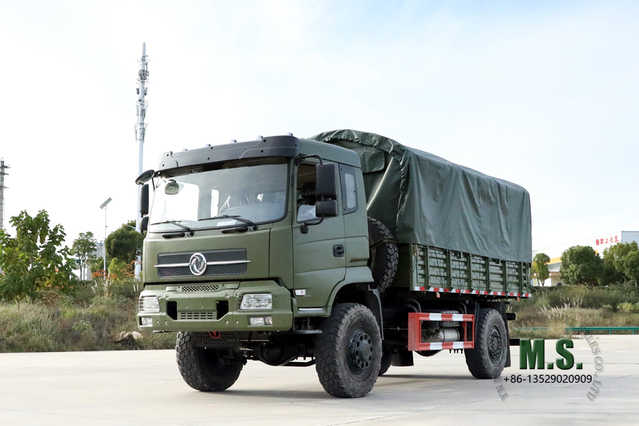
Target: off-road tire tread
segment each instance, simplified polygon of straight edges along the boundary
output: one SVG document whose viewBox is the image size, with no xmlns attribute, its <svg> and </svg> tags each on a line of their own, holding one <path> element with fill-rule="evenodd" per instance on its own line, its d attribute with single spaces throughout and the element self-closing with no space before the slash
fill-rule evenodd
<svg viewBox="0 0 639 426">
<path fill-rule="evenodd" d="M 343 303 L 333 307 L 330 317 L 326 319 L 322 327 L 322 334 L 318 335 L 315 354 L 316 360 L 316 369 L 320 381 L 326 392 L 333 396 L 343 398 L 351 398 L 362 397 L 369 393 L 377 379 L 379 371 L 381 358 L 381 336 L 377 322 L 371 311 L 363 305 L 355 303 Z M 360 320 L 365 321 L 370 329 L 367 331 L 373 340 L 373 360 L 368 377 L 364 380 L 354 380 L 345 364 L 344 348 L 340 347 L 340 342 L 346 342 L 349 325 Z"/>
<path fill-rule="evenodd" d="M 476 319 L 477 323 L 476 327 L 475 348 L 464 350 L 467 365 L 469 370 L 474 377 L 480 379 L 494 379 L 500 376 L 503 370 L 507 354 L 507 346 L 503 348 L 503 361 L 501 366 L 496 366 L 492 364 L 488 355 L 486 346 L 489 333 L 490 333 L 490 322 L 494 320 L 502 322 L 502 341 L 507 345 L 508 343 L 505 325 L 499 312 L 493 309 L 480 309 Z"/>
<path fill-rule="evenodd" d="M 209 375 L 208 376 L 202 364 L 201 353 L 203 349 L 196 346 L 194 338 L 190 332 L 181 332 L 177 334 L 176 345 L 176 357 L 179 370 L 185 382 L 192 388 L 200 391 L 219 392 L 226 390 L 235 383 L 239 376 L 243 367 L 242 362 L 226 366 L 223 374 Z"/>
<path fill-rule="evenodd" d="M 393 242 L 386 242 L 376 247 L 376 256 L 381 251 L 384 260 L 381 265 L 375 265 L 376 270 L 372 270 L 374 281 L 380 293 L 387 289 L 392 283 L 397 271 L 398 263 L 398 250 L 397 245 Z M 368 217 L 369 240 L 369 244 L 374 243 L 373 236 L 371 231 L 375 231 L 383 238 L 393 239 L 394 237 L 389 229 L 380 221 L 372 217 Z M 373 260 L 372 253 L 368 263 L 369 268 Z"/>
</svg>

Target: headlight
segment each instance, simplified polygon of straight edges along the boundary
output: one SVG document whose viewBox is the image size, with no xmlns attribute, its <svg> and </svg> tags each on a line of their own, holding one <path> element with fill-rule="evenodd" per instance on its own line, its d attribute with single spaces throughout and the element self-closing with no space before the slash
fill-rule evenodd
<svg viewBox="0 0 639 426">
<path fill-rule="evenodd" d="M 153 296 L 146 296 L 141 298 L 141 301 L 139 307 L 140 312 L 160 312 L 159 301 L 157 297 Z"/>
<path fill-rule="evenodd" d="M 250 310 L 251 309 L 255 310 L 258 309 L 272 309 L 272 294 L 247 294 L 243 296 L 240 307 L 242 310 L 246 309 Z"/>
</svg>

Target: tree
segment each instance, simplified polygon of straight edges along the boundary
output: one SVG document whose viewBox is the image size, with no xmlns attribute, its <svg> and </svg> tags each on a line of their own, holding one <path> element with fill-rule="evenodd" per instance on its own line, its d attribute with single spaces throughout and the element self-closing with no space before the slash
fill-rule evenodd
<svg viewBox="0 0 639 426">
<path fill-rule="evenodd" d="M 544 253 L 537 253 L 533 259 L 532 270 L 533 275 L 536 279 L 539 286 L 543 285 L 544 281 L 549 278 L 550 274 L 548 268 L 548 263 L 550 262 L 550 258 Z"/>
<path fill-rule="evenodd" d="M 66 235 L 63 228 L 60 224 L 50 229 L 50 221 L 46 211 L 41 210 L 35 217 L 31 217 L 25 210 L 18 215 L 11 218 L 10 223 L 16 230 L 16 238 L 12 237 L 4 230 L 0 230 L 0 243 L 2 247 L 0 254 L 0 268 L 4 271 L 4 275 L 0 276 L 0 297 L 19 302 L 23 297 L 35 298 L 39 290 L 46 288 L 65 289 L 69 287 L 73 280 L 73 267 L 69 255 L 68 247 L 60 248 Z"/>
<path fill-rule="evenodd" d="M 123 225 L 115 231 L 110 234 L 106 239 L 107 260 L 116 258 L 125 262 L 130 265 L 132 265 L 138 251 L 141 251 L 144 239 L 143 235 L 135 231 L 135 221 L 131 221 L 128 223 Z"/>
<path fill-rule="evenodd" d="M 78 238 L 73 242 L 72 253 L 77 257 L 80 262 L 80 279 L 85 281 L 84 273 L 87 268 L 87 264 L 88 260 L 94 257 L 94 253 L 97 248 L 97 241 L 94 237 L 93 233 L 89 231 L 86 233 L 80 233 Z"/>
<path fill-rule="evenodd" d="M 637 242 L 633 241 L 628 243 L 618 243 L 610 247 L 604 251 L 604 266 L 608 265 L 609 269 L 611 265 L 617 273 L 617 280 L 614 282 L 619 282 L 625 278 L 634 281 L 636 286 L 639 279 L 639 247 Z"/>
<path fill-rule="evenodd" d="M 133 273 L 131 270 L 130 265 L 123 261 L 117 258 L 113 258 L 110 263 L 108 267 L 109 277 L 110 280 L 117 281 L 125 280 L 125 279 L 133 277 Z"/>
<path fill-rule="evenodd" d="M 562 253 L 561 260 L 562 262 L 559 275 L 562 280 L 567 284 L 572 284 L 597 285 L 602 278 L 603 268 L 603 261 L 591 247 L 587 246 L 573 246 Z"/>
<path fill-rule="evenodd" d="M 104 264 L 104 256 L 101 256 L 88 260 L 87 263 L 89 267 L 89 270 L 93 277 L 105 277 Z"/>
<path fill-rule="evenodd" d="M 615 265 L 615 259 L 619 254 L 620 244 L 616 244 L 604 250 L 603 257 L 603 270 L 601 283 L 604 285 L 615 284 L 627 281 L 629 279 L 622 270 L 618 269 Z M 620 266 L 618 262 L 616 266 Z"/>
</svg>

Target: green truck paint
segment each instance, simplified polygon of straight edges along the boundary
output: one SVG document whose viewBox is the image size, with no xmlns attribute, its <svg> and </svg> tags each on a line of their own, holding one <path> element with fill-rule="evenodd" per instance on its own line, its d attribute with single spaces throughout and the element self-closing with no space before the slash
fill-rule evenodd
<svg viewBox="0 0 639 426">
<path fill-rule="evenodd" d="M 281 136 L 164 154 L 155 170 L 143 173 L 136 182 L 144 185 L 141 198 L 142 228 L 146 234 L 143 253 L 144 289 L 140 296 L 138 318 L 139 328 L 156 332 L 178 331 L 177 353 L 180 372 L 189 385 L 201 391 L 221 391 L 234 384 L 246 360 L 258 360 L 271 365 L 315 365 L 323 387 L 336 397 L 361 397 L 371 390 L 377 378 L 391 366 L 412 366 L 414 352 L 408 351 L 409 321 L 422 321 L 414 347 L 428 348 L 417 353 L 428 357 L 448 347 L 463 347 L 470 372 L 477 378 L 496 378 L 510 361 L 507 305 L 510 299 L 530 296 L 531 226 L 529 194 L 522 188 L 408 147 L 380 135 L 340 129 L 305 139 Z"/>
</svg>

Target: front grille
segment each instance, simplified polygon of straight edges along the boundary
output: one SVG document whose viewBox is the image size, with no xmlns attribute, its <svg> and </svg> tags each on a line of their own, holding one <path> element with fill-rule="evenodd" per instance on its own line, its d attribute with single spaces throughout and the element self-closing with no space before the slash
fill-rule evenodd
<svg viewBox="0 0 639 426">
<path fill-rule="evenodd" d="M 180 288 L 182 292 L 186 293 L 199 292 L 212 292 L 219 291 L 220 287 L 220 285 L 185 285 Z"/>
<path fill-rule="evenodd" d="M 207 265 L 206 270 L 201 276 L 211 276 L 242 275 L 246 273 L 248 265 L 246 249 L 230 249 L 228 250 L 222 250 L 206 251 L 200 252 L 205 258 L 207 262 L 218 263 L 218 262 L 223 264 L 213 264 Z M 189 262 L 194 252 L 186 252 L 182 253 L 167 253 L 158 255 L 158 261 L 156 266 L 159 278 L 187 277 L 194 276 L 191 272 L 189 266 Z M 244 262 L 242 263 L 232 263 L 234 262 Z M 230 262 L 225 265 L 224 262 Z"/>
<path fill-rule="evenodd" d="M 158 269 L 158 276 L 162 278 L 167 277 L 176 277 L 192 275 L 190 271 L 188 266 L 186 267 L 166 267 Z"/>
<path fill-rule="evenodd" d="M 242 264 L 220 265 L 209 265 L 202 276 L 240 275 L 245 274 L 247 270 L 247 263 Z M 163 267 L 159 268 L 158 274 L 160 278 L 169 277 L 191 276 L 192 275 L 188 266 L 184 267 Z"/>
<path fill-rule="evenodd" d="M 193 321 L 208 320 L 216 320 L 217 316 L 215 311 L 201 311 L 199 312 L 179 312 L 179 320 L 189 320 Z"/>
</svg>

